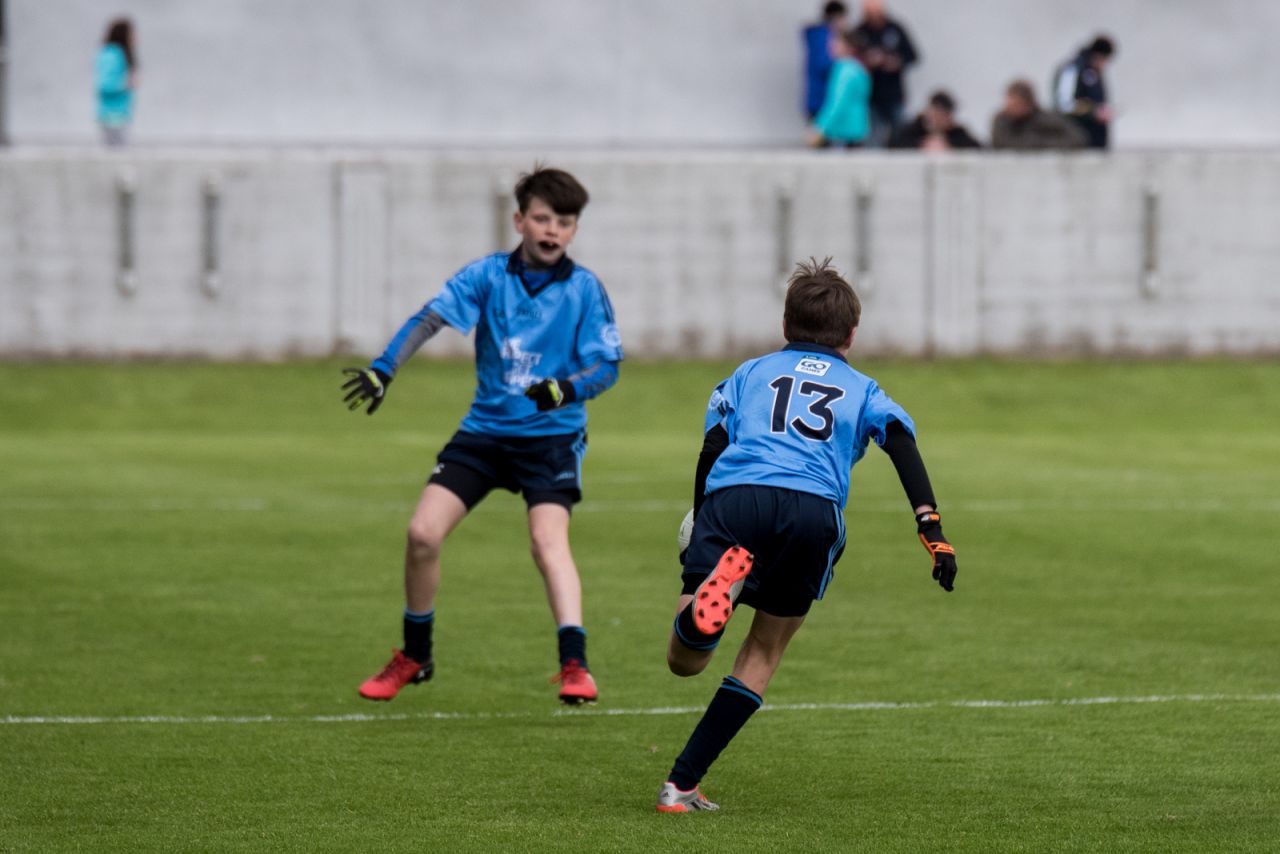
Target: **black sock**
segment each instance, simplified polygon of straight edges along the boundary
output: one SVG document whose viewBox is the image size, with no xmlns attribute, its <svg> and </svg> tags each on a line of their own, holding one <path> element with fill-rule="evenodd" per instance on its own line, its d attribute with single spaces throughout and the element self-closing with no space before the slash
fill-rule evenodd
<svg viewBox="0 0 1280 854">
<path fill-rule="evenodd" d="M 411 612 L 407 607 L 404 612 L 403 624 L 404 654 L 422 664 L 426 663 L 432 659 L 432 632 L 434 621 L 434 610 L 424 613 Z"/>
<path fill-rule="evenodd" d="M 709 767 L 762 703 L 762 698 L 736 678 L 728 676 L 723 681 L 682 752 L 676 760 L 668 779 L 684 792 L 697 786 Z"/>
<path fill-rule="evenodd" d="M 559 627 L 558 632 L 559 659 L 562 666 L 570 660 L 577 660 L 583 667 L 587 666 L 585 649 L 586 641 L 586 632 L 581 626 L 564 625 Z"/>
<path fill-rule="evenodd" d="M 705 651 L 715 649 L 724 633 L 724 628 L 712 635 L 705 635 L 698 630 L 695 623 L 693 613 L 694 605 L 691 601 L 677 616 L 674 626 L 674 630 L 677 638 L 684 646 L 697 651 Z"/>
</svg>

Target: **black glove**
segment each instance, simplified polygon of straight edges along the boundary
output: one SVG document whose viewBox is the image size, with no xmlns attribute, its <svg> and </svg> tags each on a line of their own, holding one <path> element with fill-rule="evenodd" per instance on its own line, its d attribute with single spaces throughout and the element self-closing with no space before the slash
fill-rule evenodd
<svg viewBox="0 0 1280 854">
<path fill-rule="evenodd" d="M 342 373 L 350 377 L 341 387 L 347 393 L 344 399 L 349 409 L 353 411 L 361 407 L 367 401 L 371 401 L 366 412 L 371 415 L 380 407 L 392 378 L 378 368 L 361 368 L 345 368 Z"/>
<path fill-rule="evenodd" d="M 558 380 L 549 378 L 529 386 L 524 390 L 524 395 L 534 401 L 538 411 L 546 411 L 558 408 L 576 400 L 576 390 L 570 380 Z"/>
<path fill-rule="evenodd" d="M 932 576 L 948 593 L 954 589 L 954 580 L 957 573 L 957 567 L 954 548 L 949 544 L 941 529 L 940 516 L 937 512 L 931 511 L 916 516 L 919 538 L 933 559 Z"/>
</svg>

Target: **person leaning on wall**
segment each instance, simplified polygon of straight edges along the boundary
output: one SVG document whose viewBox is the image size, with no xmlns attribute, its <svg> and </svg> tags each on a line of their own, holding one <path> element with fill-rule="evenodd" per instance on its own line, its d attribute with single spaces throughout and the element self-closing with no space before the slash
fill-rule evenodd
<svg viewBox="0 0 1280 854">
<path fill-rule="evenodd" d="M 993 149 L 1027 150 L 1079 149 L 1086 145 L 1085 133 L 1069 118 L 1040 109 L 1032 85 L 1025 80 L 1016 80 L 1007 86 L 1004 107 L 993 118 L 991 143 Z"/>
<path fill-rule="evenodd" d="M 896 149 L 914 149 L 924 151 L 947 151 L 959 149 L 981 149 L 981 143 L 971 135 L 965 127 L 957 122 L 955 117 L 956 103 L 952 95 L 943 89 L 932 94 L 925 108 L 915 119 L 899 128 L 890 139 L 889 147 Z"/>
<path fill-rule="evenodd" d="M 96 69 L 98 104 L 97 119 L 102 131 L 104 142 L 109 146 L 122 146 L 125 142 L 133 111 L 133 94 L 137 84 L 137 62 L 132 21 L 122 16 L 111 21 L 97 58 Z"/>
</svg>

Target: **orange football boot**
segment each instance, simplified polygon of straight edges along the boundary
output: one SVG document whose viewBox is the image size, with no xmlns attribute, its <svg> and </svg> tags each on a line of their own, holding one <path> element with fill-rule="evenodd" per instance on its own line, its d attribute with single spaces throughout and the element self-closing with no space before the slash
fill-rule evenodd
<svg viewBox="0 0 1280 854">
<path fill-rule="evenodd" d="M 406 684 L 426 682 L 431 679 L 434 669 L 433 660 L 421 663 L 405 655 L 402 650 L 395 649 L 393 658 L 381 671 L 364 682 L 359 689 L 359 695 L 369 700 L 386 701 L 393 699 Z"/>
<path fill-rule="evenodd" d="M 753 565 L 754 557 L 740 546 L 735 545 L 726 550 L 713 570 L 695 590 L 693 604 L 694 623 L 698 631 L 707 636 L 715 635 L 723 630 L 733 612 L 734 604 Z"/>
<path fill-rule="evenodd" d="M 578 659 L 570 659 L 562 667 L 559 673 L 551 678 L 551 682 L 560 684 L 559 700 L 566 705 L 577 705 L 583 703 L 595 703 L 598 698 L 598 691 L 594 680 L 588 669 Z"/>
</svg>

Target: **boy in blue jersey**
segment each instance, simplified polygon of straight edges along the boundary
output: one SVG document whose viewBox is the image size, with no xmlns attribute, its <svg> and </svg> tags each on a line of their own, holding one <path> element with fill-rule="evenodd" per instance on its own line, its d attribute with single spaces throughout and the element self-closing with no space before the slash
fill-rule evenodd
<svg viewBox="0 0 1280 854">
<path fill-rule="evenodd" d="M 614 385 L 623 353 L 611 305 L 600 280 L 565 254 L 589 195 L 579 182 L 563 170 L 538 168 L 517 183 L 515 225 L 523 240 L 514 252 L 489 255 L 464 267 L 398 331 L 383 353 L 365 369 L 347 368 L 346 400 L 352 410 L 367 404 L 370 415 L 379 408 L 400 365 L 446 324 L 465 334 L 475 328 L 477 386 L 473 403 L 455 435 L 443 449 L 409 523 L 405 562 L 404 645 L 383 669 L 360 686 L 360 695 L 373 700 L 390 700 L 407 684 L 426 681 L 433 675 L 432 634 L 442 543 L 467 514 L 495 487 L 522 493 L 527 506 L 530 541 L 558 630 L 560 700 L 568 704 L 596 701 L 599 692 L 587 667 L 580 582 L 569 544 L 570 509 L 581 497 L 581 464 L 586 448 L 586 402 Z"/>
<path fill-rule="evenodd" d="M 757 612 L 730 675 L 725 678 L 658 794 L 658 812 L 682 812 L 719 809 L 698 789 L 705 772 L 757 708 L 786 647 L 815 600 L 822 599 L 845 545 L 844 511 L 851 470 L 872 440 L 890 455 L 916 516 L 918 534 L 933 560 L 933 578 L 951 592 L 956 572 L 954 551 L 943 536 L 929 479 L 915 444 L 913 420 L 874 383 L 845 361 L 860 317 L 860 303 L 852 288 L 827 262 L 800 264 L 788 284 L 782 332 L 789 343 L 783 350 L 743 363 L 711 396 L 696 477 L 693 534 L 683 559 L 683 590 L 668 647 L 668 667 L 679 676 L 694 676 L 707 666 L 736 605 L 749 604 Z"/>
</svg>

